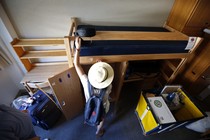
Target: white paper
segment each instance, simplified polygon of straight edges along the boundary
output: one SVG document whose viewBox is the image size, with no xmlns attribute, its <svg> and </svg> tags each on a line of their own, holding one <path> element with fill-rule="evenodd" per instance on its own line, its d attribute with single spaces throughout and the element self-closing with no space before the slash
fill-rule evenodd
<svg viewBox="0 0 210 140">
<path fill-rule="evenodd" d="M 190 50 L 194 47 L 197 37 L 189 37 L 188 43 L 185 49 L 186 50 Z"/>
<path fill-rule="evenodd" d="M 148 98 L 150 105 L 154 112 L 156 116 L 157 117 L 160 124 L 171 123 L 176 122 L 176 121 L 173 115 L 166 104 L 162 97 L 148 97 Z"/>
</svg>

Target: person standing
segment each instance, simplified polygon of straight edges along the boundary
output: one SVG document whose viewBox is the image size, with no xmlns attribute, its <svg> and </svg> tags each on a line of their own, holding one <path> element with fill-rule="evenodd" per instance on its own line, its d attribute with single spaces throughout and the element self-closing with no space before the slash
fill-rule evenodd
<svg viewBox="0 0 210 140">
<path fill-rule="evenodd" d="M 14 108 L 1 104 L 0 107 L 0 139 L 3 140 L 39 140 L 40 138 L 36 136 L 32 123 L 30 116 L 28 116 L 28 114 Z"/>
<path fill-rule="evenodd" d="M 106 88 L 106 90 L 105 94 L 103 98 L 103 104 L 106 113 L 109 111 L 110 103 L 108 99 L 109 99 L 109 95 L 111 92 L 112 86 L 111 82 L 112 83 L 114 77 L 114 73 L 113 69 L 108 63 L 102 62 L 97 62 L 91 66 L 91 67 L 88 72 L 88 75 L 86 75 L 81 65 L 80 66 L 80 61 L 79 56 L 80 58 L 81 39 L 80 37 L 76 37 L 75 42 L 76 49 L 75 52 L 74 61 L 74 65 L 81 82 L 83 86 L 86 102 L 87 102 L 90 97 L 90 94 L 88 88 L 90 83 L 94 90 L 94 94 L 100 93 L 99 92 L 99 90 Z M 102 136 L 104 133 L 103 125 L 104 123 L 104 117 L 97 127 L 96 134 L 98 136 Z"/>
</svg>

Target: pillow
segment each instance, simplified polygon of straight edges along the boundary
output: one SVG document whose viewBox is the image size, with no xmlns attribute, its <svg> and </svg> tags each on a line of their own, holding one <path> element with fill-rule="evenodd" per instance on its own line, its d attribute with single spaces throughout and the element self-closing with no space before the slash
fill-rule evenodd
<svg viewBox="0 0 210 140">
<path fill-rule="evenodd" d="M 75 34 L 76 36 L 85 37 L 91 37 L 95 36 L 96 32 L 95 28 L 87 27 L 82 27 L 78 29 L 77 30 Z"/>
</svg>

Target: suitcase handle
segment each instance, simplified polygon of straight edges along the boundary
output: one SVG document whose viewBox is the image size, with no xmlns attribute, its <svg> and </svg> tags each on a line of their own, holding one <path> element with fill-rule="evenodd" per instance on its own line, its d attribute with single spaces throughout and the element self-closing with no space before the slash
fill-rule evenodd
<svg viewBox="0 0 210 140">
<path fill-rule="evenodd" d="M 33 97 L 33 93 L 34 94 L 36 90 L 35 89 L 37 88 L 37 84 L 40 88 L 49 87 L 49 83 L 47 82 L 43 82 L 39 83 L 41 82 L 33 83 L 35 82 L 31 82 L 27 81 L 29 82 L 24 82 L 23 85 L 31 97 L 32 95 Z"/>
<path fill-rule="evenodd" d="M 46 92 L 37 85 L 35 83 L 35 86 L 45 94 L 57 107 L 58 108 L 60 109 L 56 102 L 49 96 Z"/>
</svg>

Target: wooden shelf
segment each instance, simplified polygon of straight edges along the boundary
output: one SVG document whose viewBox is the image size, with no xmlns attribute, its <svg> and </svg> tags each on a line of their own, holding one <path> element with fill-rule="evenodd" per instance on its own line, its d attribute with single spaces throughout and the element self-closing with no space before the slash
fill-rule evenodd
<svg viewBox="0 0 210 140">
<path fill-rule="evenodd" d="M 65 65 L 69 63 L 66 61 L 60 61 L 58 62 L 53 62 L 45 63 L 47 62 L 43 63 L 33 63 L 32 67 L 33 65 L 34 67 L 37 66 L 43 66 L 56 65 Z"/>
<path fill-rule="evenodd" d="M 31 82 L 46 82 L 48 79 L 49 78 L 68 69 L 68 64 L 64 64 L 60 65 L 55 65 L 39 66 L 33 67 L 24 77 L 21 82 L 22 83 L 30 81 Z"/>
<path fill-rule="evenodd" d="M 64 50 L 51 50 L 49 51 L 26 51 L 24 55 L 20 57 L 22 59 L 35 58 L 39 58 L 54 57 L 66 57 L 66 51 Z"/>
<path fill-rule="evenodd" d="M 61 39 L 57 38 L 54 38 L 56 39 L 15 39 L 12 43 L 13 47 L 17 47 L 24 46 L 24 47 L 31 46 L 64 46 L 65 42 L 64 44 L 64 39 L 60 38 Z"/>
<path fill-rule="evenodd" d="M 19 57 L 20 60 L 23 64 L 25 68 L 28 72 L 32 70 L 37 66 L 41 66 L 66 65 L 66 63 L 68 63 L 68 58 L 66 49 L 67 49 L 64 38 L 55 38 L 35 39 L 19 39 L 15 38 L 11 43 L 12 46 L 16 53 Z M 67 62 L 63 62 L 64 61 L 65 61 Z M 67 61 L 66 60 L 67 57 Z"/>
</svg>

